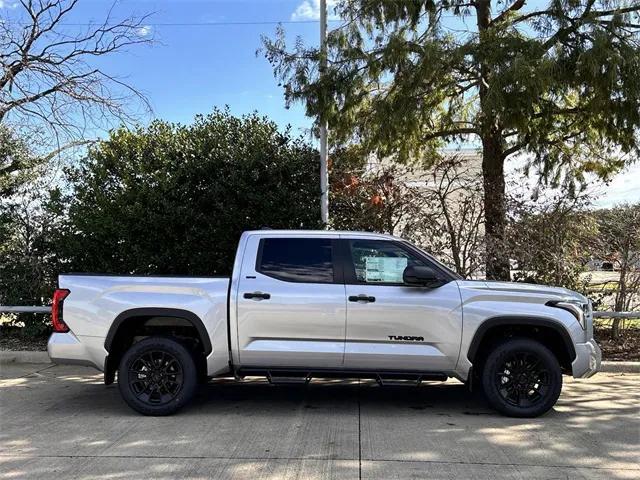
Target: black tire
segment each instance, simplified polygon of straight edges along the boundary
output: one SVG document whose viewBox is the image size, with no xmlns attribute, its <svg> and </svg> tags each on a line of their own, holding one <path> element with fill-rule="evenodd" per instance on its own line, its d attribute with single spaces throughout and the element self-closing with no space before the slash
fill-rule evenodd
<svg viewBox="0 0 640 480">
<path fill-rule="evenodd" d="M 561 368 L 555 355 L 547 348 L 539 342 L 524 338 L 512 338 L 496 346 L 486 359 L 482 373 L 482 384 L 485 395 L 490 405 L 499 412 L 507 416 L 525 418 L 534 417 L 544 414 L 554 406 L 561 392 L 562 384 L 562 375 Z"/>
<path fill-rule="evenodd" d="M 118 383 L 121 394 L 126 403 L 133 409 L 145 415 L 161 416 L 173 414 L 191 400 L 195 393 L 197 384 L 197 369 L 193 358 L 189 351 L 180 343 L 170 338 L 162 337 L 149 337 L 132 345 L 125 353 L 120 362 L 118 373 Z"/>
</svg>

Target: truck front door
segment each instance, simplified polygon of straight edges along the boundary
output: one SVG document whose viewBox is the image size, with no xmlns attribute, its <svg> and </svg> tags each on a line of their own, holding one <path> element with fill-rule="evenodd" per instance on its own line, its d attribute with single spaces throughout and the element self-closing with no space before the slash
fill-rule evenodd
<svg viewBox="0 0 640 480">
<path fill-rule="evenodd" d="M 346 308 L 345 288 L 341 268 L 336 267 L 337 235 L 276 236 L 267 233 L 250 236 L 246 246 L 237 290 L 237 335 L 239 363 L 244 367 L 295 367 L 338 368 L 343 365 L 345 340 Z"/>
<path fill-rule="evenodd" d="M 443 284 L 435 288 L 404 285 L 403 272 L 408 265 L 432 267 L 437 272 L 438 266 L 403 242 L 390 240 L 345 239 L 342 244 L 345 260 L 345 276 L 347 301 L 347 327 L 345 357 L 345 367 L 351 369 L 394 370 L 410 370 L 426 372 L 439 372 L 453 370 L 458 359 L 462 330 L 462 315 L 461 300 L 458 285 L 442 270 Z"/>
</svg>

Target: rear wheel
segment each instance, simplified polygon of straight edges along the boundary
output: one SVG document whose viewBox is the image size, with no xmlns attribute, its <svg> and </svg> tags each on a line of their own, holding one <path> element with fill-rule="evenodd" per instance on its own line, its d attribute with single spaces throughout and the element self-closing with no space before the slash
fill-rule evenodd
<svg viewBox="0 0 640 480">
<path fill-rule="evenodd" d="M 562 386 L 562 375 L 560 366 L 557 359 L 552 352 L 540 343 L 533 340 L 522 338 L 517 338 L 505 341 L 496 347 L 487 357 L 482 373 L 482 384 L 485 395 L 491 406 L 505 415 L 516 417 L 536 417 L 546 412 L 554 406 L 560 394 Z"/>
<path fill-rule="evenodd" d="M 197 382 L 197 370 L 192 355 L 183 345 L 173 339 L 162 337 L 149 337 L 136 343 L 129 348 L 122 358 L 118 372 L 118 379 L 119 389 L 125 402 L 132 408 L 140 413 L 147 415 L 168 415 L 173 413 L 189 402 L 195 393 Z"/>
</svg>

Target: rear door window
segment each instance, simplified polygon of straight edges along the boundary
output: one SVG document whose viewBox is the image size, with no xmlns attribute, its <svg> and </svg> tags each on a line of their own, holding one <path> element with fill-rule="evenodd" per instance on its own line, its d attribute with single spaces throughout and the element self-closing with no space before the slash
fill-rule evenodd
<svg viewBox="0 0 640 480">
<path fill-rule="evenodd" d="M 310 283 L 334 283 L 334 260 L 333 243 L 332 239 L 316 238 L 266 238 L 261 240 L 257 262 L 256 270 L 265 275 L 284 281 Z"/>
</svg>

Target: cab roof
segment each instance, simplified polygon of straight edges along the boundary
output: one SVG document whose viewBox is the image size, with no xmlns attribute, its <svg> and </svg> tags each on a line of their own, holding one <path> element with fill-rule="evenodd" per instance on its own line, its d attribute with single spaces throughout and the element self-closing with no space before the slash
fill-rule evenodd
<svg viewBox="0 0 640 480">
<path fill-rule="evenodd" d="M 266 229 L 257 230 L 245 231 L 244 235 L 280 236 L 282 235 L 295 236 L 337 236 L 335 235 L 354 238 L 374 238 L 392 240 L 403 240 L 402 238 L 387 234 L 359 231 L 318 230 L 288 230 Z"/>
</svg>

